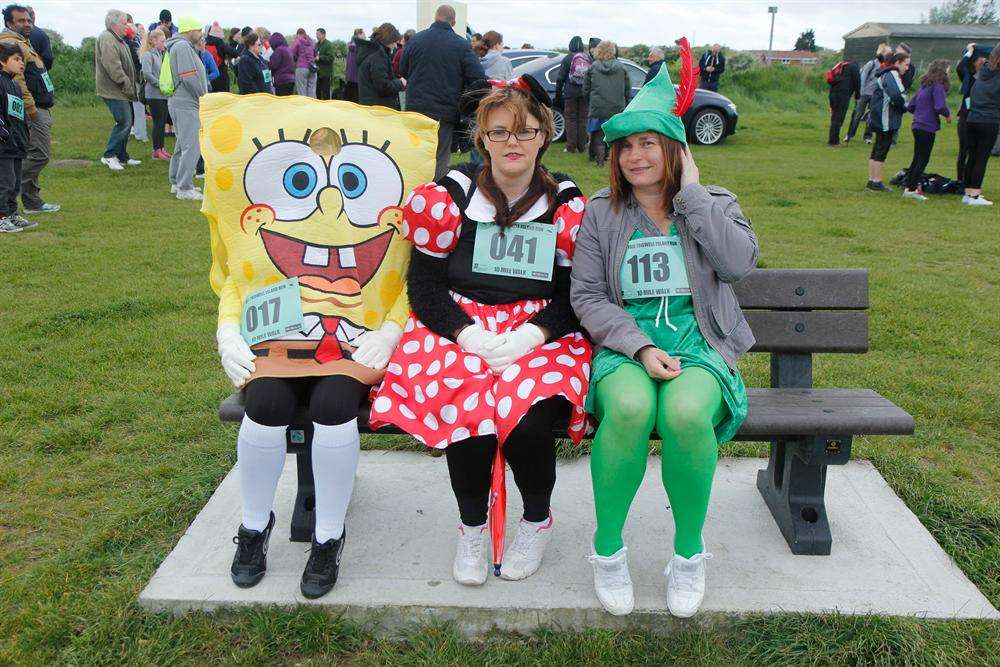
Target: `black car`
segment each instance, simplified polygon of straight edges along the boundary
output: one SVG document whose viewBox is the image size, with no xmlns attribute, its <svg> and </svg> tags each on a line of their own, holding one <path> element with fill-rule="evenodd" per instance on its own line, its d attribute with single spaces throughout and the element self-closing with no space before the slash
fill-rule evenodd
<svg viewBox="0 0 1000 667">
<path fill-rule="evenodd" d="M 727 136 L 735 132 L 738 116 L 735 104 L 723 95 L 698 88 L 693 104 L 683 117 L 683 121 L 687 129 L 689 138 L 699 144 L 712 145 L 720 143 Z M 514 69 L 514 75 L 528 74 L 536 78 L 554 99 L 557 78 L 560 64 L 564 55 L 558 54 L 552 57 L 534 59 Z M 644 84 L 646 69 L 632 61 L 624 58 L 619 58 L 630 79 L 633 97 Z M 564 136 L 565 122 L 561 107 L 553 107 L 557 142 Z"/>
<path fill-rule="evenodd" d="M 512 68 L 516 68 L 520 66 L 540 58 L 549 58 L 558 55 L 558 52 L 550 50 L 528 49 L 509 49 L 502 52 L 503 56 L 510 60 Z"/>
</svg>

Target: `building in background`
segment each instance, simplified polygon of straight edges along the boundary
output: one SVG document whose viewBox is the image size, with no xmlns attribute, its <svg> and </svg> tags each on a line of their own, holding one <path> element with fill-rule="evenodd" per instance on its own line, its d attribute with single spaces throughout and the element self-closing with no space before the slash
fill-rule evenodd
<svg viewBox="0 0 1000 667">
<path fill-rule="evenodd" d="M 815 66 L 819 61 L 817 53 L 806 50 L 780 51 L 776 50 L 769 51 L 764 50 L 747 51 L 760 60 L 760 62 L 766 65 L 775 64 L 784 64 L 802 67 Z"/>
<path fill-rule="evenodd" d="M 957 62 L 969 42 L 993 45 L 1000 40 L 1000 26 L 972 24 L 968 25 L 916 24 L 869 22 L 844 35 L 844 59 L 862 63 L 871 59 L 879 42 L 887 42 L 894 46 L 900 42 L 906 42 L 912 49 L 913 62 L 921 72 L 933 59 L 941 58 Z"/>
</svg>

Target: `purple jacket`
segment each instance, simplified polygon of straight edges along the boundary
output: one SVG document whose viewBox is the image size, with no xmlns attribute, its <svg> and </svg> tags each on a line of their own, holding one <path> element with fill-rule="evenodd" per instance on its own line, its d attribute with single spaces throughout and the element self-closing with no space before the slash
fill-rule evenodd
<svg viewBox="0 0 1000 667">
<path fill-rule="evenodd" d="M 357 45 L 356 41 L 353 37 L 351 41 L 348 45 L 345 69 L 345 79 L 347 82 L 358 83 L 357 53 Z"/>
<path fill-rule="evenodd" d="M 316 50 L 315 43 L 306 35 L 298 35 L 292 48 L 292 53 L 295 60 L 295 68 L 307 68 L 316 60 Z"/>
<path fill-rule="evenodd" d="M 279 33 L 273 33 L 270 38 L 269 42 L 273 52 L 269 60 L 269 67 L 271 71 L 274 85 L 280 85 L 295 82 L 295 60 L 292 53 L 283 35 Z"/>
<path fill-rule="evenodd" d="M 927 86 L 922 86 L 918 92 L 907 105 L 907 110 L 913 114 L 912 128 L 929 132 L 937 132 L 940 128 L 939 114 L 950 118 L 951 112 L 947 105 L 945 88 L 942 84 L 937 83 Z"/>
</svg>

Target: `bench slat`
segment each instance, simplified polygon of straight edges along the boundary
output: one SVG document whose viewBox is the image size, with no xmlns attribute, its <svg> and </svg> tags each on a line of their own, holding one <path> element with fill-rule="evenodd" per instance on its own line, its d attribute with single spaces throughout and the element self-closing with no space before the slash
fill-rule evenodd
<svg viewBox="0 0 1000 667">
<path fill-rule="evenodd" d="M 745 278 L 733 285 L 742 309 L 816 310 L 829 309 L 865 309 L 869 308 L 867 269 L 756 269 Z"/>
<path fill-rule="evenodd" d="M 817 352 L 866 352 L 868 348 L 868 319 L 866 311 L 843 311 L 837 312 L 811 311 L 749 311 L 744 312 L 756 339 L 752 352 L 812 353 Z"/>
<path fill-rule="evenodd" d="M 838 435 L 908 435 L 914 432 L 914 417 L 872 390 L 830 389 L 783 389 L 749 388 L 748 392 L 749 402 L 748 414 L 735 439 L 740 440 L 767 440 L 781 436 Z M 243 415 L 241 394 L 232 394 L 221 402 L 219 413 L 222 421 L 239 421 Z M 358 419 L 361 432 L 371 432 L 367 425 L 368 405 L 360 409 Z M 400 433 L 395 429 L 381 429 L 377 433 Z M 560 437 L 565 437 L 565 423 L 558 428 Z M 306 421 L 303 413 L 297 421 Z"/>
</svg>

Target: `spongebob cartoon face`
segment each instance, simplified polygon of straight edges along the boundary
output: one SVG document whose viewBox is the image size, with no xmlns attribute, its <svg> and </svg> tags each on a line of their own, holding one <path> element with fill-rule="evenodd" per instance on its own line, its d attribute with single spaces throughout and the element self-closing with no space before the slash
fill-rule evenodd
<svg viewBox="0 0 1000 667">
<path fill-rule="evenodd" d="M 206 165 L 206 185 L 203 209 L 212 229 L 213 263 L 211 281 L 220 297 L 220 322 L 238 321 L 243 297 L 256 290 L 291 277 L 299 280 L 304 317 L 304 330 L 281 339 L 303 344 L 287 356 L 309 360 L 310 349 L 336 339 L 349 358 L 351 342 L 364 331 L 377 328 L 388 319 L 404 325 L 408 310 L 403 282 L 410 249 L 401 234 L 403 196 L 433 177 L 437 124 L 421 115 L 353 104 L 296 97 L 279 98 L 268 95 L 211 94 L 202 101 L 202 149 Z M 287 373 L 324 374 L 300 368 Z"/>
</svg>

